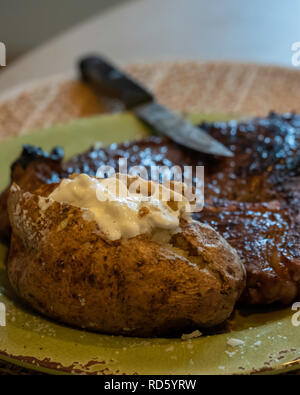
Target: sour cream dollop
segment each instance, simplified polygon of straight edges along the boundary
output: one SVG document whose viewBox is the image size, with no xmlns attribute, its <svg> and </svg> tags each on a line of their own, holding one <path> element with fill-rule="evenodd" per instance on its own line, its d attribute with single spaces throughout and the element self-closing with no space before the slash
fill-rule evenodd
<svg viewBox="0 0 300 395">
<path fill-rule="evenodd" d="M 80 174 L 68 179 L 64 179 L 50 195 L 48 204 L 44 205 L 40 202 L 41 209 L 48 208 L 49 203 L 56 202 L 69 204 L 82 209 L 84 220 L 93 220 L 97 223 L 100 230 L 111 240 L 117 240 L 123 238 L 131 238 L 143 234 L 152 234 L 161 230 L 167 231 L 171 234 L 176 233 L 180 230 L 180 219 L 183 218 L 187 221 L 191 221 L 189 201 L 182 194 L 178 186 L 172 189 L 152 181 L 146 181 L 139 177 L 129 178 L 125 175 L 119 174 L 109 178 L 101 179 L 89 176 L 85 174 Z"/>
</svg>

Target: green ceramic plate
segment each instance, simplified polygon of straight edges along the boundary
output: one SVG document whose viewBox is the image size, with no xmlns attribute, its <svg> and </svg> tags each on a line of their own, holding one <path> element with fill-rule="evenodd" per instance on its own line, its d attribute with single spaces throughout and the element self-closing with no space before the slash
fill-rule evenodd
<svg viewBox="0 0 300 395">
<path fill-rule="evenodd" d="M 203 337 L 186 341 L 179 339 L 143 339 L 112 336 L 90 333 L 57 324 L 39 315 L 23 305 L 16 297 L 9 286 L 4 265 L 6 250 L 5 245 L 0 245 L 0 324 L 3 319 L 1 307 L 6 309 L 6 326 L 0 327 L 0 358 L 27 367 L 53 373 L 118 374 L 234 374 L 264 372 L 277 372 L 300 368 L 300 327 L 292 326 L 292 315 L 296 312 L 289 309 L 245 312 L 237 311 L 231 324 L 233 332 Z M 20 152 L 22 144 L 27 143 L 39 145 L 47 149 L 59 144 L 65 148 L 67 157 L 83 150 L 98 141 L 106 144 L 139 138 L 147 134 L 147 130 L 129 114 L 98 117 L 76 121 L 65 125 L 58 125 L 46 130 L 0 143 L 0 190 L 6 185 L 9 179 L 9 165 Z M 240 346 L 232 347 L 227 344 L 229 338 L 241 339 L 244 343 Z M 216 120 L 225 117 L 216 116 L 193 116 L 194 122 L 201 119 Z"/>
</svg>

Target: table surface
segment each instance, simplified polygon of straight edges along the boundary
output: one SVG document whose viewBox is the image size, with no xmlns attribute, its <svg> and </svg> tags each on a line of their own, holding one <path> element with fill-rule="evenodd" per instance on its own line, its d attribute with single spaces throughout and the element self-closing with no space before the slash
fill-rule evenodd
<svg viewBox="0 0 300 395">
<path fill-rule="evenodd" d="M 300 25 L 298 19 L 300 3 L 293 0 L 253 0 L 249 1 L 231 0 L 191 0 L 133 0 L 112 8 L 87 20 L 26 55 L 7 67 L 0 77 L 0 92 L 30 80 L 40 78 L 72 69 L 75 61 L 78 57 L 91 52 L 102 52 L 116 61 L 126 63 L 141 61 L 151 62 L 161 60 L 201 59 L 236 60 L 291 66 L 291 44 L 300 40 Z"/>
</svg>

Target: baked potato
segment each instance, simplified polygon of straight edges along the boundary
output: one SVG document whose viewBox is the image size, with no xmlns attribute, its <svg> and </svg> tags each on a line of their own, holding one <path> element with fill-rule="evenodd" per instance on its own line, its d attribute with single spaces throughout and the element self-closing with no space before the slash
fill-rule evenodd
<svg viewBox="0 0 300 395">
<path fill-rule="evenodd" d="M 37 311 L 57 321 L 77 327 L 110 334 L 145 337 L 161 336 L 190 329 L 213 327 L 224 322 L 232 313 L 234 306 L 245 286 L 245 270 L 235 250 L 215 231 L 209 226 L 198 222 L 181 220 L 181 232 L 172 235 L 167 244 L 156 241 L 148 234 L 142 234 L 128 239 L 110 240 L 99 228 L 96 222 L 84 219 L 81 208 L 65 203 L 54 202 L 42 211 L 39 202 L 42 197 L 46 198 L 59 184 L 43 185 L 33 193 L 25 192 L 17 185 L 13 183 L 8 200 L 8 209 L 12 232 L 12 236 L 8 261 L 8 274 L 11 284 L 19 296 Z"/>
</svg>

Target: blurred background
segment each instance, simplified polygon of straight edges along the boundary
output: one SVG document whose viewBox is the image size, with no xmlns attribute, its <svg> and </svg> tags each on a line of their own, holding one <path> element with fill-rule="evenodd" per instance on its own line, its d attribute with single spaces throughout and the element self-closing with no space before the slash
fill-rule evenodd
<svg viewBox="0 0 300 395">
<path fill-rule="evenodd" d="M 5 42 L 8 49 L 8 62 L 10 62 L 26 52 L 74 25 L 79 22 L 97 13 L 103 12 L 109 8 L 131 0 L 48 0 L 24 0 L 1 0 L 0 23 L 0 41 Z"/>
<path fill-rule="evenodd" d="M 0 40 L 7 45 L 7 66 L 5 72 L 1 73 L 0 88 L 6 88 L 23 81 L 64 72 L 71 69 L 78 57 L 90 52 L 102 52 L 117 62 L 128 63 L 144 61 L 200 59 L 205 60 L 230 60 L 281 65 L 292 67 L 292 43 L 300 41 L 300 2 L 293 0 L 254 0 L 248 1 L 232 0 L 159 0 L 25 0 L 0 0 Z M 5 81 L 1 78 L 5 73 Z"/>
</svg>

